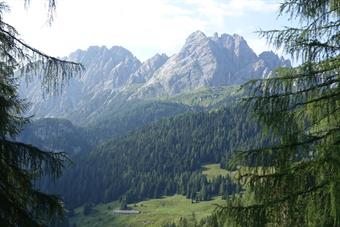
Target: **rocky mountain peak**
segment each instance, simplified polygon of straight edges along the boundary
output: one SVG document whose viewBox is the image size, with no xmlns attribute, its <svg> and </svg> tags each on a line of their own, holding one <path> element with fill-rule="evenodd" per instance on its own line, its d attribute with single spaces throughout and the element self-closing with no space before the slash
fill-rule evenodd
<svg viewBox="0 0 340 227">
<path fill-rule="evenodd" d="M 259 56 L 259 58 L 265 62 L 268 66 L 272 68 L 276 68 L 281 66 L 282 67 L 291 67 L 291 63 L 290 61 L 285 59 L 282 57 L 280 57 L 272 51 L 263 51 Z"/>
<path fill-rule="evenodd" d="M 20 95 L 33 104 L 31 110 L 28 114 L 33 114 L 38 117 L 65 117 L 73 120 L 77 119 L 80 113 L 86 116 L 93 114 L 100 108 L 104 108 L 108 103 L 112 103 L 123 92 L 128 91 L 129 99 L 138 98 L 146 98 L 158 96 L 170 96 L 191 91 L 206 86 L 224 86 L 241 84 L 251 79 L 268 77 L 275 68 L 282 66 L 290 66 L 290 62 L 279 57 L 272 52 L 264 52 L 258 56 L 254 52 L 248 45 L 245 39 L 239 35 L 220 34 L 215 33 L 211 38 L 200 31 L 196 31 L 188 36 L 180 52 L 170 57 L 163 54 L 157 54 L 149 59 L 142 63 L 128 50 L 120 46 L 114 46 L 109 49 L 104 46 L 92 46 L 85 50 L 78 50 L 70 54 L 68 59 L 80 62 L 85 65 L 86 71 L 81 78 L 74 78 L 69 81 L 69 85 L 64 90 L 62 95 L 57 97 L 49 97 L 44 100 L 39 92 L 41 83 L 37 80 L 28 90 L 24 83 L 20 87 Z"/>
<path fill-rule="evenodd" d="M 143 83 L 149 80 L 152 76 L 169 58 L 165 53 L 161 54 L 157 53 L 157 54 L 144 62 L 143 63 L 136 72 L 133 73 L 130 78 L 129 83 Z"/>
<path fill-rule="evenodd" d="M 280 60 L 277 62 L 278 56 L 268 56 L 268 60 L 266 53 L 262 56 L 265 60 L 255 54 L 255 53 L 248 45 L 245 39 L 241 36 L 236 34 L 232 35 L 226 34 L 221 34 L 220 36 L 216 33 L 211 37 L 206 36 L 202 31 L 196 31 L 189 36 L 180 52 L 168 59 L 166 63 L 158 70 L 154 74 L 136 93 L 135 96 L 140 97 L 171 95 L 175 95 L 185 91 L 189 91 L 204 86 L 222 86 L 227 85 L 240 84 L 252 79 L 266 77 L 275 68 L 285 63 Z M 273 58 L 274 63 L 269 61 Z"/>
<path fill-rule="evenodd" d="M 160 54 L 158 53 L 152 57 L 145 62 L 145 63 L 149 62 L 147 63 L 153 64 L 160 61 L 166 61 L 169 57 L 164 53 Z"/>
<path fill-rule="evenodd" d="M 128 58 L 137 60 L 130 51 L 120 46 L 114 46 L 109 49 L 105 46 L 91 46 L 86 50 L 78 50 L 74 52 L 69 55 L 68 59 L 75 61 L 82 62 L 85 66 L 91 64 L 97 64 L 104 61 L 108 61 L 109 60 L 112 64 L 117 65 L 118 63 L 123 61 Z"/>
<path fill-rule="evenodd" d="M 225 33 L 221 34 L 221 36 L 218 35 L 218 33 L 215 33 L 213 37 L 210 38 L 221 47 L 224 48 L 230 49 L 234 49 L 234 40 L 232 36 Z"/>
<path fill-rule="evenodd" d="M 189 35 L 185 43 L 180 52 L 180 54 L 184 54 L 194 52 L 196 49 L 196 51 L 209 43 L 210 40 L 209 39 L 204 33 L 200 31 L 196 31 Z"/>
<path fill-rule="evenodd" d="M 20 95 L 28 99 L 32 104 L 29 114 L 33 114 L 37 117 L 68 117 L 70 113 L 88 111 L 90 100 L 97 101 L 97 106 L 101 102 L 99 100 L 116 90 L 120 89 L 127 84 L 131 74 L 135 72 L 142 64 L 137 58 L 133 56 L 131 52 L 124 48 L 119 46 L 114 46 L 109 49 L 104 46 L 92 46 L 85 50 L 78 50 L 70 54 L 68 59 L 82 63 L 86 69 L 83 75 L 79 78 L 72 78 L 64 89 L 62 95 L 43 98 L 41 92 L 41 84 L 39 80 L 35 81 L 28 90 L 23 82 L 21 84 L 19 90 Z M 92 108 L 95 108 L 92 102 Z"/>
<path fill-rule="evenodd" d="M 201 31 L 198 30 L 194 32 L 189 35 L 186 40 L 186 43 L 195 42 L 203 40 L 204 40 L 208 37 Z"/>
</svg>

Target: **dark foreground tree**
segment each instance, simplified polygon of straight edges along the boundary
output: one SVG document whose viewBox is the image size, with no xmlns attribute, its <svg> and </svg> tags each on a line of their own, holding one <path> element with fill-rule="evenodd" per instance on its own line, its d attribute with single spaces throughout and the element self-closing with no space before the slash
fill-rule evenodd
<svg viewBox="0 0 340 227">
<path fill-rule="evenodd" d="M 61 90 L 64 82 L 82 70 L 82 66 L 76 63 L 60 60 L 42 53 L 24 42 L 18 38 L 18 34 L 15 28 L 3 21 L 3 13 L 10 8 L 3 1 L 0 4 L 0 226 L 45 226 L 50 217 L 63 214 L 63 205 L 57 197 L 45 194 L 39 191 L 33 187 L 33 182 L 44 175 L 49 175 L 54 178 L 58 177 L 62 172 L 64 161 L 68 158 L 62 153 L 55 153 L 42 151 L 35 147 L 21 143 L 15 142 L 13 138 L 20 130 L 21 126 L 30 119 L 21 117 L 27 105 L 17 96 L 17 80 L 16 75 L 41 75 L 43 87 L 45 94 L 57 93 Z M 52 13 L 55 7 L 55 0 L 48 0 L 49 6 L 49 18 L 52 18 Z M 23 4 L 28 3 L 28 1 L 23 1 Z M 21 73 L 17 74 L 18 69 Z"/>
<path fill-rule="evenodd" d="M 340 226 L 340 79 L 339 75 L 340 67 L 340 0 L 285 0 L 280 9 L 281 14 L 287 14 L 292 19 L 298 19 L 299 27 L 280 30 L 261 32 L 262 36 L 275 46 L 283 49 L 297 59 L 301 59 L 302 63 L 299 67 L 278 70 L 273 78 L 253 81 L 243 86 L 248 96 L 244 102 L 247 111 L 253 111 L 257 120 L 263 123 L 266 128 L 263 136 L 275 136 L 277 143 L 258 149 L 236 152 L 235 156 L 232 161 L 233 165 L 250 167 L 239 169 L 239 181 L 246 190 L 246 195 L 230 200 L 227 206 L 218 210 L 220 224 L 225 223 L 230 226 Z"/>
</svg>

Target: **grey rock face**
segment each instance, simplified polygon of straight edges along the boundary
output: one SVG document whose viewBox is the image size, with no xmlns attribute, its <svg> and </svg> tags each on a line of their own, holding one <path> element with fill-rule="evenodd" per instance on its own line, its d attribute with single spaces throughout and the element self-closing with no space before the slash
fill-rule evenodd
<svg viewBox="0 0 340 227">
<path fill-rule="evenodd" d="M 264 52 L 257 56 L 240 35 L 216 34 L 212 37 L 208 37 L 202 31 L 196 31 L 189 36 L 179 53 L 169 57 L 164 54 L 158 54 L 142 63 L 127 50 L 123 47 L 115 46 L 111 48 L 93 46 L 85 50 L 78 50 L 69 55 L 68 59 L 83 63 L 87 70 L 81 78 L 73 78 L 65 88 L 62 95 L 42 98 L 39 79 L 35 79 L 27 88 L 23 81 L 20 85 L 20 95 L 33 104 L 28 114 L 33 114 L 37 117 L 53 117 L 66 118 L 76 121 L 82 116 L 91 116 L 97 111 L 103 111 L 106 105 L 115 102 L 115 97 L 123 91 L 127 91 L 131 87 L 135 88 L 130 93 L 129 99 L 163 96 L 170 96 L 190 91 L 205 86 L 218 86 L 240 84 L 252 79 L 269 77 L 273 69 L 282 66 L 291 66 L 289 61 L 279 57 L 272 52 Z"/>
<path fill-rule="evenodd" d="M 274 69 L 278 67 L 291 67 L 291 64 L 289 60 L 285 60 L 283 57 L 279 58 L 274 52 L 270 51 L 264 51 L 266 52 L 262 52 L 259 56 L 259 59 L 263 60 L 266 65 L 270 68 Z"/>
<path fill-rule="evenodd" d="M 133 84 L 134 83 L 143 83 L 149 80 L 155 72 L 157 70 L 168 60 L 168 56 L 164 54 L 156 54 L 155 56 L 145 61 L 136 72 L 133 73 L 130 77 L 129 83 Z"/>
<path fill-rule="evenodd" d="M 71 54 L 68 59 L 82 63 L 86 68 L 86 72 L 79 78 L 72 78 L 64 89 L 62 94 L 58 96 L 48 96 L 43 99 L 40 87 L 40 81 L 36 79 L 26 87 L 26 85 L 22 80 L 19 90 L 19 94 L 23 97 L 27 98 L 28 101 L 32 103 L 31 108 L 28 114 L 33 114 L 37 117 L 63 117 L 68 118 L 69 115 L 76 112 L 92 112 L 96 110 L 95 100 L 97 100 L 99 105 L 103 98 L 103 94 L 108 98 L 107 94 L 119 89 L 126 85 L 132 73 L 136 71 L 141 65 L 140 61 L 132 55 L 129 51 L 124 48 L 117 46 L 111 48 L 92 46 L 85 51 L 78 50 Z"/>
<path fill-rule="evenodd" d="M 71 54 L 69 57 L 70 60 L 81 62 L 86 67 L 86 71 L 80 80 L 85 84 L 88 89 L 95 90 L 92 88 L 97 87 L 102 89 L 104 85 L 104 87 L 109 89 L 116 88 L 123 86 L 128 80 L 130 75 L 139 68 L 141 64 L 139 60 L 133 56 L 131 52 L 122 47 L 116 46 L 112 47 L 110 50 L 105 47 L 99 47 L 93 46 L 88 48 L 88 50 L 84 51 L 79 50 Z"/>
<path fill-rule="evenodd" d="M 179 53 L 173 56 L 158 70 L 154 74 L 137 92 L 134 96 L 141 97 L 168 95 L 174 95 L 204 86 L 220 86 L 225 85 L 240 84 L 252 79 L 260 78 L 268 76 L 273 69 L 280 66 L 289 66 L 290 62 L 280 58 L 272 52 L 265 52 L 257 56 L 242 37 L 238 35 L 233 35 L 223 34 L 219 37 L 216 33 L 213 37 L 208 37 L 200 31 L 196 31 L 188 37 L 185 44 Z"/>
</svg>

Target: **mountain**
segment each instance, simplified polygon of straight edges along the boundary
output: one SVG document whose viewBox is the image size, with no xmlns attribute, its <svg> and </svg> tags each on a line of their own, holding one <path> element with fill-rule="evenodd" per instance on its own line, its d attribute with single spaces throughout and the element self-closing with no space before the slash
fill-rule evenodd
<svg viewBox="0 0 340 227">
<path fill-rule="evenodd" d="M 155 99 L 162 97 L 174 97 L 206 87 L 224 86 L 241 84 L 251 79 L 269 77 L 272 70 L 280 66 L 290 66 L 290 62 L 279 57 L 272 52 L 265 52 L 257 56 L 241 36 L 224 34 L 220 36 L 216 34 L 212 37 L 208 37 L 203 33 L 198 31 L 191 34 L 178 54 L 169 57 L 164 54 L 158 54 L 142 63 L 129 51 L 117 45 L 111 48 L 93 46 L 85 50 L 78 50 L 70 54 L 67 59 L 80 62 L 86 67 L 85 73 L 79 78 L 72 78 L 61 95 L 43 97 L 41 92 L 39 78 L 34 79 L 27 87 L 23 79 L 20 83 L 19 94 L 31 103 L 31 107 L 27 114 L 33 115 L 37 118 L 50 117 L 66 118 L 79 125 L 90 124 L 98 119 L 103 119 L 104 115 L 112 119 L 107 113 L 117 112 L 127 104 L 127 99 L 138 104 L 138 100 Z"/>
<path fill-rule="evenodd" d="M 160 69 L 156 71 L 152 78 L 139 89 L 136 94 L 138 97 L 170 95 L 171 96 L 187 91 L 195 90 L 200 87 L 209 86 L 224 86 L 237 84 L 241 84 L 251 79 L 267 77 L 273 69 L 282 66 L 290 66 L 290 62 L 280 58 L 272 52 L 265 52 L 257 56 L 242 37 L 236 34 L 232 36 L 227 34 L 223 34 L 219 37 L 216 33 L 213 37 L 208 37 L 203 33 L 198 31 L 191 34 L 187 39 L 185 44 L 179 53 L 171 57 Z"/>
<path fill-rule="evenodd" d="M 67 59 L 81 62 L 86 68 L 85 73 L 79 78 L 72 78 L 64 89 L 62 94 L 58 96 L 54 96 L 44 97 L 41 92 L 39 78 L 36 78 L 27 88 L 24 82 L 22 82 L 18 93 L 32 103 L 29 113 L 34 114 L 38 117 L 51 117 L 66 118 L 77 121 L 78 116 L 89 115 L 96 110 L 100 106 L 110 101 L 107 99 L 118 89 L 127 84 L 129 75 L 136 71 L 141 65 L 140 61 L 132 55 L 129 51 L 122 47 L 115 46 L 110 49 L 103 47 L 91 46 L 86 51 L 78 50 L 71 54 Z"/>
<path fill-rule="evenodd" d="M 33 144 L 47 150 L 66 151 L 71 155 L 75 165 L 66 170 L 65 174 L 56 185 L 48 180 L 41 181 L 41 189 L 61 195 L 70 206 L 74 207 L 90 202 L 98 203 L 118 199 L 125 195 L 132 201 L 177 193 L 184 194 L 191 198 L 199 192 L 208 191 L 211 196 L 220 194 L 215 190 L 221 187 L 221 181 L 217 184 L 210 182 L 200 173 L 202 165 L 209 163 L 219 163 L 223 165 L 230 154 L 239 144 L 254 147 L 259 143 L 258 133 L 259 128 L 248 120 L 248 116 L 243 116 L 241 112 L 233 109 L 239 85 L 251 79 L 269 77 L 274 69 L 280 66 L 289 66 L 290 62 L 271 52 L 264 52 L 257 56 L 241 36 L 224 34 L 209 37 L 198 30 L 189 36 L 179 53 L 169 57 L 164 54 L 157 54 L 144 62 L 140 62 L 132 53 L 123 47 L 115 46 L 111 48 L 93 46 L 85 50 L 78 50 L 68 56 L 69 60 L 81 62 L 87 68 L 83 76 L 71 79 L 60 96 L 42 96 L 38 77 L 27 87 L 23 81 L 20 82 L 20 95 L 32 103 L 28 114 L 34 114 L 36 118 L 50 118 L 37 120 L 28 125 L 20 135 L 18 139 L 23 142 Z M 228 108 L 215 110 L 223 106 Z M 55 119 L 56 117 L 68 120 Z"/>
</svg>

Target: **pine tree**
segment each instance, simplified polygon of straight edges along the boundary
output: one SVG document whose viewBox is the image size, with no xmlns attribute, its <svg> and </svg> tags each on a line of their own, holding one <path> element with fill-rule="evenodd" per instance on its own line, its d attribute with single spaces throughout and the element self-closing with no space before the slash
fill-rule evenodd
<svg viewBox="0 0 340 227">
<path fill-rule="evenodd" d="M 39 51 L 21 40 L 15 28 L 3 21 L 3 15 L 9 8 L 4 1 L 0 5 L 0 226 L 45 226 L 50 218 L 63 214 L 63 208 L 62 204 L 58 198 L 54 196 L 45 194 L 36 189 L 33 185 L 34 181 L 45 175 L 55 178 L 61 175 L 64 166 L 64 162 L 67 158 L 64 153 L 56 153 L 43 151 L 33 146 L 17 142 L 15 142 L 14 138 L 20 130 L 21 126 L 29 121 L 29 119 L 21 116 L 27 106 L 18 96 L 17 91 L 16 79 L 17 75 L 43 75 L 42 78 L 43 89 L 45 94 L 54 94 L 60 92 L 65 82 L 76 73 L 82 71 L 82 66 L 76 63 L 61 60 L 47 55 Z M 49 0 L 49 19 L 52 20 L 55 6 L 55 0 Z"/>
<path fill-rule="evenodd" d="M 235 166 L 244 166 L 249 167 L 247 172 L 244 167 L 239 170 L 239 181 L 253 199 L 246 201 L 245 196 L 230 200 L 227 206 L 218 210 L 219 217 L 238 226 L 340 226 L 340 88 L 339 84 L 340 58 L 339 54 L 340 50 L 340 0 L 285 0 L 280 7 L 280 14 L 288 14 L 290 18 L 299 20 L 299 28 L 287 28 L 283 30 L 261 31 L 260 34 L 276 47 L 284 50 L 293 57 L 302 61 L 300 67 L 280 69 L 269 79 L 252 81 L 242 87 L 248 96 L 244 101 L 244 110 L 253 112 L 255 119 L 262 123 L 265 128 L 263 135 L 276 138 L 276 142 L 267 146 L 256 149 L 236 152 L 231 163 Z"/>
</svg>

